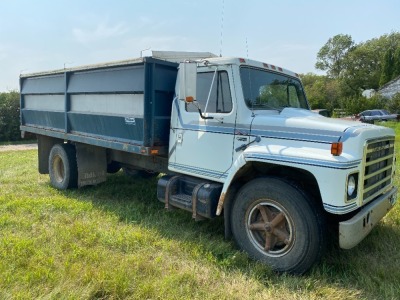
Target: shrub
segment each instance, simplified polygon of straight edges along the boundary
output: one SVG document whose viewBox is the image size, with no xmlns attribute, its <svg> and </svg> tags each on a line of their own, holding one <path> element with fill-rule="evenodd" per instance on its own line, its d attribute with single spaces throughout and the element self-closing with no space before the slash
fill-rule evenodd
<svg viewBox="0 0 400 300">
<path fill-rule="evenodd" d="M 20 123 L 20 112 L 19 93 L 16 91 L 12 91 L 5 93 L 0 93 L 0 141 L 15 141 L 21 139 L 19 127 Z"/>
<path fill-rule="evenodd" d="M 342 106 L 345 110 L 347 114 L 352 115 L 357 114 L 361 112 L 366 110 L 377 109 L 381 109 L 385 108 L 387 101 L 387 100 L 378 94 L 370 98 L 366 98 L 362 96 L 356 96 L 345 98 L 342 101 Z"/>
<path fill-rule="evenodd" d="M 396 113 L 399 114 L 400 112 L 400 93 L 396 93 L 392 98 L 387 100 L 385 108 L 392 113 Z"/>
</svg>

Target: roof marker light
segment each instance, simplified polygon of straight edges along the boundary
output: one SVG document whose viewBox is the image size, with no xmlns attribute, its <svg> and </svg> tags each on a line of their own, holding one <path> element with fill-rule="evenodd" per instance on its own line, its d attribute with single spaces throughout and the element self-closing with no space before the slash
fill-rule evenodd
<svg viewBox="0 0 400 300">
<path fill-rule="evenodd" d="M 276 67 L 274 65 L 270 65 L 271 69 L 276 70 Z"/>
<path fill-rule="evenodd" d="M 239 58 L 239 62 L 242 63 L 246 63 L 245 59 L 241 58 Z"/>
<path fill-rule="evenodd" d="M 263 62 L 263 67 L 268 68 L 269 68 L 268 64 L 264 63 Z"/>
<path fill-rule="evenodd" d="M 278 70 L 281 72 L 283 72 L 283 69 L 280 67 L 278 67 Z"/>
</svg>

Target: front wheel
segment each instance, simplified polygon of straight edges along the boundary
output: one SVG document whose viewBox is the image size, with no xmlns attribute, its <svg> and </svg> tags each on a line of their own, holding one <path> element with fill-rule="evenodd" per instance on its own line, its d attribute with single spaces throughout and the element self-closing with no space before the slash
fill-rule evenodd
<svg viewBox="0 0 400 300">
<path fill-rule="evenodd" d="M 253 258 L 269 265 L 274 271 L 301 274 L 307 271 L 321 256 L 325 245 L 324 236 L 324 223 L 319 211 L 306 195 L 287 182 L 277 178 L 258 178 L 244 185 L 237 195 L 232 210 L 232 231 L 238 246 Z"/>
</svg>

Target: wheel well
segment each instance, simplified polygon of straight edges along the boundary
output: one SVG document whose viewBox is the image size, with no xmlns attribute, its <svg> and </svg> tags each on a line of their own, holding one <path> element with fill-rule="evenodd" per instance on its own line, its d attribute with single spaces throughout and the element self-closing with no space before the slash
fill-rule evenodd
<svg viewBox="0 0 400 300">
<path fill-rule="evenodd" d="M 281 178 L 302 191 L 304 193 L 317 205 L 322 209 L 322 199 L 317 181 L 313 174 L 308 171 L 302 169 L 279 165 L 257 162 L 249 162 L 239 170 L 233 179 L 230 186 L 224 202 L 225 233 L 226 238 L 231 237 L 230 226 L 230 221 L 231 209 L 235 200 L 236 195 L 240 188 L 240 187 L 255 178 L 263 176 L 270 176 L 278 178 Z"/>
<path fill-rule="evenodd" d="M 297 168 L 279 165 L 262 163 L 260 162 L 250 162 L 240 169 L 235 176 L 231 184 L 242 185 L 253 179 L 257 177 L 264 176 L 269 176 L 278 177 L 290 182 L 299 188 L 310 196 L 315 200 L 321 200 L 321 197 L 318 184 L 316 179 L 313 174 L 306 170 Z"/>
</svg>

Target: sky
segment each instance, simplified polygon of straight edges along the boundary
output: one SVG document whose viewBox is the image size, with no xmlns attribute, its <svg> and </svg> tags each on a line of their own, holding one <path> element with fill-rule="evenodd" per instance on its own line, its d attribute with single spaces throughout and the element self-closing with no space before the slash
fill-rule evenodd
<svg viewBox="0 0 400 300">
<path fill-rule="evenodd" d="M 400 0 L 333 0 L 329 1 L 315 0 L 201 0 L 154 0 L 150 1 L 120 0 L 0 0 L 0 92 L 19 90 L 19 74 L 29 73 L 140 57 L 142 50 L 144 56 L 151 55 L 150 50 L 181 51 L 202 51 L 211 52 L 217 55 L 249 58 L 276 65 L 300 73 L 322 73 L 314 68 L 318 51 L 330 38 L 338 34 L 349 34 L 357 44 L 394 31 L 400 31 Z"/>
</svg>

